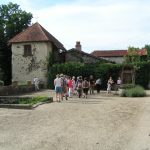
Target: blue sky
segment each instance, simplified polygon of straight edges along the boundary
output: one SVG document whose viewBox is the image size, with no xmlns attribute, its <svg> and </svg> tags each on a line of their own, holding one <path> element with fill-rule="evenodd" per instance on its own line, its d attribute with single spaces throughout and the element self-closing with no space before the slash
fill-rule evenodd
<svg viewBox="0 0 150 150">
<path fill-rule="evenodd" d="M 32 21 L 33 23 L 38 22 L 47 30 L 53 35 L 68 49 L 73 48 L 76 41 L 80 41 L 82 46 L 82 50 L 89 53 L 95 50 L 109 50 L 126 49 L 130 46 L 142 48 L 145 44 L 150 44 L 150 10 L 149 8 L 150 4 L 150 0 L 97 0 L 93 1 L 89 0 L 36 0 L 11 0 L 11 2 L 16 3 L 20 6 L 21 9 L 32 13 L 34 17 Z M 9 0 L 0 0 L 0 4 L 8 4 Z"/>
</svg>

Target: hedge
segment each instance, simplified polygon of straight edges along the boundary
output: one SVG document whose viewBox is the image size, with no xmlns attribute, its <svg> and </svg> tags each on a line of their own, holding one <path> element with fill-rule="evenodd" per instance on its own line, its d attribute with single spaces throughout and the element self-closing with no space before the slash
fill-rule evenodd
<svg viewBox="0 0 150 150">
<path fill-rule="evenodd" d="M 49 66 L 48 77 L 48 84 L 49 88 L 54 88 L 53 81 L 56 75 L 57 74 L 64 73 L 62 74 L 68 75 L 72 77 L 73 76 L 77 77 L 78 76 L 88 77 L 91 75 L 93 75 L 95 79 L 99 78 L 100 77 L 102 81 L 102 88 L 105 89 L 106 89 L 107 83 L 108 78 L 111 76 L 116 83 L 118 76 L 121 76 L 121 72 L 122 70 L 123 64 L 119 64 L 103 63 L 87 64 L 75 62 L 67 62 L 69 63 L 55 64 L 50 67 Z M 142 63 L 130 64 L 131 65 L 136 65 L 138 68 L 138 70 L 136 70 L 136 84 L 140 85 L 145 88 L 148 88 L 148 84 L 150 83 L 150 62 L 140 62 Z"/>
<path fill-rule="evenodd" d="M 98 64 L 100 63 L 92 64 L 87 64 L 71 62 L 67 62 L 69 63 L 57 64 L 55 64 L 50 67 L 50 69 L 48 73 L 48 84 L 50 88 L 54 88 L 53 83 L 54 77 L 55 79 L 56 74 L 60 74 L 62 73 L 66 75 L 78 77 L 77 76 L 89 77 L 91 75 L 93 75 L 95 79 L 99 78 L 100 77 L 102 81 L 102 88 L 106 88 L 107 84 L 107 81 L 110 76 L 116 81 L 118 77 L 119 76 L 120 76 L 121 65 L 115 64 L 108 64 L 110 63 L 104 64 Z"/>
</svg>

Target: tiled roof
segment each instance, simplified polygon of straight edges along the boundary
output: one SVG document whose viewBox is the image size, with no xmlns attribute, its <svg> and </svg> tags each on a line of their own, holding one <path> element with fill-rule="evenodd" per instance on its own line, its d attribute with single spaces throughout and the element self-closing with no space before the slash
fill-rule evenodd
<svg viewBox="0 0 150 150">
<path fill-rule="evenodd" d="M 71 52 L 75 52 L 85 55 L 98 59 L 101 59 L 99 57 L 95 56 L 80 50 L 78 50 L 74 48 L 71 49 L 67 51 L 68 53 Z"/>
<path fill-rule="evenodd" d="M 123 56 L 127 54 L 127 50 L 102 50 L 104 51 L 98 50 L 96 50 L 92 52 L 91 55 L 98 57 L 112 57 L 110 56 L 116 57 Z"/>
<path fill-rule="evenodd" d="M 103 59 L 93 55 L 80 50 L 74 49 L 76 48 L 73 48 L 69 50 L 68 49 L 67 53 L 74 52 L 79 53 L 85 55 L 89 57 L 92 57 L 96 59 L 106 61 Z"/>
<path fill-rule="evenodd" d="M 53 43 L 57 48 L 64 50 L 66 50 L 63 45 L 62 43 L 61 43 L 53 36 L 38 23 L 37 23 L 33 24 L 33 25 L 29 27 L 25 30 L 15 36 L 11 39 L 10 38 L 9 43 L 13 43 L 28 42 L 46 42 L 46 41 L 48 42 L 49 41 Z"/>
</svg>

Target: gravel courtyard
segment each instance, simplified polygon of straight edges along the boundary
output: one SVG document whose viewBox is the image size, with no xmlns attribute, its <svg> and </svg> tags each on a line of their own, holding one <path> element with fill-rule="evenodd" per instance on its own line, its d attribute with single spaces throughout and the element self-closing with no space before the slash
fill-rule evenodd
<svg viewBox="0 0 150 150">
<path fill-rule="evenodd" d="M 88 99 L 79 99 L 75 97 L 71 98 L 67 101 L 64 101 L 60 103 L 55 102 L 47 104 L 42 105 L 33 110 L 8 109 L 0 108 L 0 150 L 150 150 L 150 97 L 140 98 L 123 98 L 111 95 L 107 95 L 104 91 L 98 95 L 97 94 L 88 96 Z M 53 91 L 48 90 L 37 93 L 32 95 L 50 96 L 54 96 Z M 150 94 L 150 91 L 147 92 Z"/>
</svg>

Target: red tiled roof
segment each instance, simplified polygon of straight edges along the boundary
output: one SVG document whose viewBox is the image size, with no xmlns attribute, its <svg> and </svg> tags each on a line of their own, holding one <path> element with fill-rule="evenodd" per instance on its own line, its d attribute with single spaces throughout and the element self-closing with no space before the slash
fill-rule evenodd
<svg viewBox="0 0 150 150">
<path fill-rule="evenodd" d="M 61 43 L 53 36 L 38 23 L 37 23 L 33 24 L 33 25 L 29 27 L 25 30 L 15 36 L 11 39 L 10 38 L 9 43 L 13 43 L 28 42 L 42 42 L 42 41 L 44 42 L 49 41 L 53 43 L 56 47 L 62 49 L 62 50 L 66 50 L 63 45 L 62 43 Z"/>
<path fill-rule="evenodd" d="M 127 50 L 107 50 L 99 51 L 101 50 L 96 50 L 91 53 L 91 54 L 97 57 L 112 57 L 110 56 L 116 57 L 123 56 L 127 54 Z"/>
<path fill-rule="evenodd" d="M 108 50 L 100 51 L 102 50 L 98 50 L 94 51 L 90 54 L 97 57 L 119 57 L 127 55 L 128 51 L 126 50 Z M 137 54 L 141 56 L 146 55 L 147 55 L 147 49 L 144 48 L 139 50 L 138 49 Z"/>
</svg>

